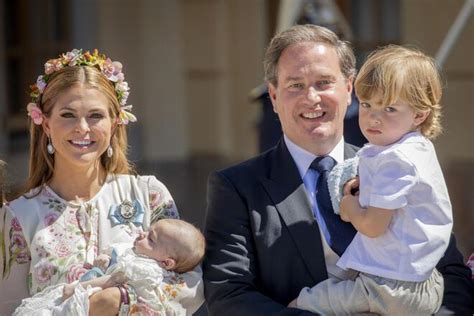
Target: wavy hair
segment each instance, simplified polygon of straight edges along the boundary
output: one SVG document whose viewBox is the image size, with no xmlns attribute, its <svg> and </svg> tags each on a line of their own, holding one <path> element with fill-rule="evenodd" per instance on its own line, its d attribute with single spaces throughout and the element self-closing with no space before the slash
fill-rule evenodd
<svg viewBox="0 0 474 316">
<path fill-rule="evenodd" d="M 399 98 L 406 102 L 416 111 L 430 111 L 428 116 L 420 126 L 420 132 L 426 137 L 432 139 L 436 137 L 442 132 L 441 119 L 441 106 L 440 102 L 442 95 L 442 87 L 440 75 L 433 59 L 417 49 L 395 45 L 389 45 L 378 49 L 371 53 L 361 68 L 355 81 L 355 88 L 357 96 L 361 99 L 369 99 L 378 93 L 381 93 L 382 99 L 382 104 L 387 105 L 395 103 Z"/>
<path fill-rule="evenodd" d="M 63 68 L 52 74 L 44 91 L 38 105 L 45 116 L 49 117 L 59 95 L 76 85 L 81 84 L 87 88 L 96 89 L 105 95 L 108 101 L 109 109 L 109 113 L 114 123 L 120 112 L 120 105 L 113 84 L 96 67 L 88 66 L 69 66 Z M 32 189 L 43 185 L 51 180 L 54 170 L 54 155 L 48 154 L 46 149 L 47 143 L 47 137 L 41 125 L 37 125 L 30 121 L 30 142 L 29 165 L 29 174 L 24 191 L 27 192 Z M 106 173 L 121 174 L 129 174 L 134 170 L 127 158 L 128 143 L 125 125 L 116 124 L 114 128 L 110 142 L 114 154 L 110 159 L 105 152 L 101 155 L 100 164 Z"/>
</svg>

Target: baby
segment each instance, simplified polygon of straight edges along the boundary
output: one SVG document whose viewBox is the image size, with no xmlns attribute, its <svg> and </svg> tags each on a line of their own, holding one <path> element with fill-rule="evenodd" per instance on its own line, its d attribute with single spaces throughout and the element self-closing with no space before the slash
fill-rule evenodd
<svg viewBox="0 0 474 316">
<path fill-rule="evenodd" d="M 201 261 L 204 255 L 205 245 L 205 239 L 199 230 L 191 224 L 181 220 L 173 219 L 162 219 L 151 225 L 148 232 L 140 232 L 134 243 L 133 248 L 126 251 L 118 257 L 117 262 L 106 269 L 106 275 L 86 281 L 73 283 L 65 285 L 63 289 L 63 300 L 67 299 L 74 294 L 75 288 L 79 285 L 84 288 L 91 287 L 109 288 L 127 283 L 133 286 L 139 296 L 144 297 L 150 296 L 139 292 L 149 292 L 155 283 L 161 282 L 163 270 L 183 273 L 193 270 Z M 106 255 L 99 255 L 93 264 L 104 269 L 109 265 L 110 257 Z"/>
</svg>

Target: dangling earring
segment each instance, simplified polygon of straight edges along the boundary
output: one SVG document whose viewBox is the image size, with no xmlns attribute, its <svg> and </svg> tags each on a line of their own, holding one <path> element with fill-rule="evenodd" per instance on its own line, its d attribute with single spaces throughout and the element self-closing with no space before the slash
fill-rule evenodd
<svg viewBox="0 0 474 316">
<path fill-rule="evenodd" d="M 50 137 L 48 136 L 47 152 L 51 155 L 55 153 L 55 149 L 52 144 Z"/>
<path fill-rule="evenodd" d="M 110 158 L 113 156 L 113 149 L 111 145 L 109 145 L 107 149 L 107 157 Z"/>
</svg>

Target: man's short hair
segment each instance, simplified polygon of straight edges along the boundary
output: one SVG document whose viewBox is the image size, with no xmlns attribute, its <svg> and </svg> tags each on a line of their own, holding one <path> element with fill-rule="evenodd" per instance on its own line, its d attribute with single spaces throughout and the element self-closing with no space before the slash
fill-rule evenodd
<svg viewBox="0 0 474 316">
<path fill-rule="evenodd" d="M 296 25 L 274 36 L 266 50 L 264 61 L 265 80 L 275 86 L 277 86 L 278 70 L 278 63 L 281 55 L 286 48 L 293 44 L 304 42 L 314 42 L 327 44 L 335 49 L 339 60 L 341 71 L 346 79 L 352 78 L 355 74 L 355 57 L 350 43 L 339 39 L 337 35 L 327 28 L 314 25 L 309 24 L 305 25 Z"/>
</svg>

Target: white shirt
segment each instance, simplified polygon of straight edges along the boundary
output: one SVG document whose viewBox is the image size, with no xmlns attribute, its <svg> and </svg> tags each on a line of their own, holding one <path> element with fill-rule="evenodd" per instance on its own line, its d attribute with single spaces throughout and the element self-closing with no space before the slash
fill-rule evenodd
<svg viewBox="0 0 474 316">
<path fill-rule="evenodd" d="M 316 170 L 310 169 L 310 165 L 317 156 L 300 147 L 294 143 L 284 134 L 284 141 L 297 167 L 304 184 L 308 198 L 312 208 L 313 214 L 319 214 L 318 205 L 316 201 L 316 185 L 319 174 Z M 321 239 L 323 247 L 327 271 L 329 276 L 341 279 L 353 278 L 353 272 L 343 270 L 336 265 L 339 257 L 329 246 L 327 240 L 329 234 L 324 221 L 318 216 L 314 219 L 317 221 L 321 235 Z M 335 159 L 338 164 L 344 160 L 344 140 L 342 137 L 340 141 L 328 155 Z"/>
<path fill-rule="evenodd" d="M 397 280 L 419 282 L 426 280 L 444 253 L 448 245 L 452 227 L 452 211 L 448 193 L 442 172 L 432 143 L 417 131 L 406 135 L 396 143 L 389 146 L 366 145 L 359 152 L 360 160 L 359 165 L 360 187 L 359 202 L 363 208 L 369 206 L 393 210 L 393 217 L 385 234 L 375 238 L 370 238 L 358 232 L 338 263 L 341 268 L 349 268 L 379 276 Z"/>
</svg>

